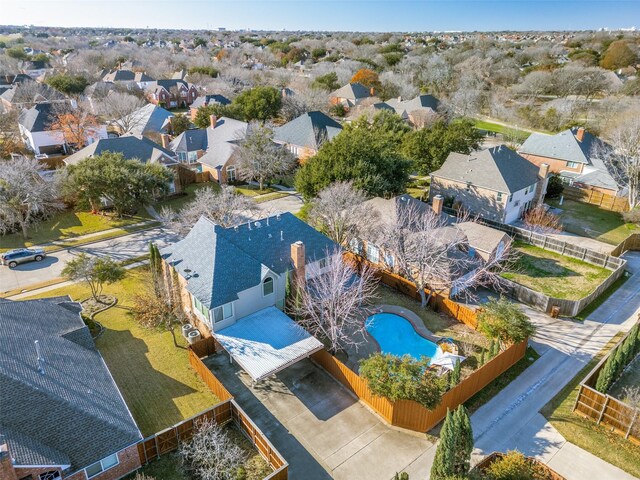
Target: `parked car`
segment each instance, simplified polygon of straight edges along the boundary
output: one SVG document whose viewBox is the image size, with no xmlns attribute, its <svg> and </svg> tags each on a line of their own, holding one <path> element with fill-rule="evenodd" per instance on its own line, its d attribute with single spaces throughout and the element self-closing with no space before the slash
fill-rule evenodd
<svg viewBox="0 0 640 480">
<path fill-rule="evenodd" d="M 14 268 L 19 264 L 34 261 L 38 262 L 44 259 L 46 256 L 44 249 L 36 248 L 33 249 L 23 248 L 8 251 L 0 255 L 0 265 L 5 265 Z"/>
</svg>

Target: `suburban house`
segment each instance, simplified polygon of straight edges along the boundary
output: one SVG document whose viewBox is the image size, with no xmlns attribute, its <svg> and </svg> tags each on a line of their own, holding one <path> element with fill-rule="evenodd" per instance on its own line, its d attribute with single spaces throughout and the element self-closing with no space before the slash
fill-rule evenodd
<svg viewBox="0 0 640 480">
<path fill-rule="evenodd" d="M 137 72 L 127 69 L 116 69 L 108 72 L 102 78 L 104 82 L 116 83 L 130 87 L 135 86 L 143 90 L 156 80 L 154 79 L 143 72 Z"/>
<path fill-rule="evenodd" d="M 416 97 L 410 100 L 403 100 L 400 98 L 387 100 L 386 104 L 390 106 L 398 115 L 405 119 L 414 126 L 418 128 L 422 128 L 431 120 L 437 118 L 440 105 L 440 101 L 432 95 L 424 94 Z"/>
<path fill-rule="evenodd" d="M 61 130 L 51 130 L 52 125 L 55 121 L 55 104 L 49 103 L 39 103 L 30 108 L 22 110 L 19 116 L 18 123 L 19 130 L 26 146 L 37 155 L 65 154 L 69 152 L 70 145 L 67 143 Z M 86 141 L 89 145 L 99 139 L 107 138 L 106 126 L 102 125 L 96 130 L 87 135 Z"/>
<path fill-rule="evenodd" d="M 144 88 L 147 98 L 153 104 L 169 108 L 186 107 L 192 104 L 198 96 L 197 88 L 192 84 L 180 79 L 163 79 L 149 82 Z"/>
<path fill-rule="evenodd" d="M 431 173 L 430 201 L 437 195 L 441 195 L 446 205 L 455 208 L 459 208 L 486 219 L 504 223 L 511 223 L 519 220 L 526 211 L 543 203 L 548 180 L 549 166 L 543 163 L 538 167 L 507 147 L 501 145 L 469 154 L 451 153 L 438 171 Z"/>
<path fill-rule="evenodd" d="M 274 129 L 274 134 L 273 138 L 274 142 L 284 145 L 300 160 L 304 160 L 316 154 L 323 142 L 330 140 L 336 136 L 342 129 L 341 124 L 319 110 L 305 113 L 291 121 L 281 126 Z"/>
<path fill-rule="evenodd" d="M 64 159 L 65 164 L 70 165 L 76 164 L 86 158 L 96 156 L 108 151 L 115 153 L 121 153 L 125 159 L 136 159 L 143 163 L 159 163 L 166 166 L 171 166 L 178 163 L 175 154 L 171 151 L 152 141 L 144 137 L 132 135 L 124 135 L 124 136 L 113 138 L 107 138 L 99 140 Z"/>
<path fill-rule="evenodd" d="M 350 83 L 332 92 L 329 97 L 330 103 L 334 105 L 341 104 L 348 108 L 359 105 L 364 100 L 375 95 L 374 94 L 373 90 L 357 82 L 355 83 Z"/>
<path fill-rule="evenodd" d="M 175 115 L 164 108 L 151 104 L 147 104 L 131 114 L 125 120 L 114 120 L 111 124 L 115 131 L 120 134 L 128 133 L 139 136 L 155 136 L 168 133 L 170 129 L 171 120 Z M 128 132 L 123 132 L 121 126 L 125 124 L 129 126 Z"/>
<path fill-rule="evenodd" d="M 61 479 L 84 480 L 90 478 L 97 480 L 115 480 L 140 467 L 137 445 L 142 436 L 81 315 L 81 306 L 66 296 L 22 301 L 0 300 L 0 317 L 2 321 L 0 332 L 0 397 L 2 401 L 0 412 L 0 479 L 5 480 L 50 480 Z"/>
<path fill-rule="evenodd" d="M 190 112 L 191 120 L 195 120 L 196 115 L 199 108 L 210 104 L 221 105 L 228 105 L 232 102 L 228 98 L 222 95 L 218 94 L 209 94 L 203 95 L 197 97 L 190 106 Z"/>
<path fill-rule="evenodd" d="M 4 89 L 0 94 L 0 100 L 2 107 L 6 110 L 29 108 L 35 104 L 46 102 L 50 103 L 63 102 L 68 102 L 69 100 L 66 96 L 57 90 L 45 84 L 31 80 L 26 80 L 20 75 L 20 80 L 16 81 L 8 88 Z"/>
<path fill-rule="evenodd" d="M 234 154 L 239 142 L 247 135 L 248 123 L 224 117 L 218 118 L 212 114 L 210 118 L 210 126 L 205 129 L 197 129 L 187 130 L 171 141 L 169 147 L 177 156 L 178 160 L 182 163 L 192 164 L 199 163 L 203 172 L 207 172 L 212 179 L 220 183 L 229 183 L 237 180 L 236 168 L 234 164 Z"/>
<path fill-rule="evenodd" d="M 214 336 L 230 355 L 256 382 L 323 348 L 322 344 L 283 313 L 286 291 L 298 282 L 323 273 L 325 259 L 338 247 L 333 241 L 290 213 L 285 213 L 256 221 L 251 220 L 235 227 L 225 228 L 202 216 L 184 239 L 160 250 L 164 268 L 176 273 L 166 275 L 180 290 L 184 310 L 204 336 Z"/>
<path fill-rule="evenodd" d="M 566 130 L 554 135 L 548 135 L 534 132 L 521 146 L 518 153 L 535 165 L 548 164 L 550 172 L 559 174 L 564 183 L 578 188 L 598 191 L 612 196 L 621 196 L 625 193 L 613 177 L 602 159 L 603 154 L 613 148 L 583 128 L 579 127 Z"/>
</svg>

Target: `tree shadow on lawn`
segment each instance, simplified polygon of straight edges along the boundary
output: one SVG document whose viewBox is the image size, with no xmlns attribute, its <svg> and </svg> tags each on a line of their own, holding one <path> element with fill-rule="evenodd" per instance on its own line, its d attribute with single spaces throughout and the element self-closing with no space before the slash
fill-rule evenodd
<svg viewBox="0 0 640 480">
<path fill-rule="evenodd" d="M 581 276 L 580 273 L 563 265 L 557 259 L 541 258 L 520 251 L 516 264 L 515 273 L 538 278 L 561 278 Z"/>
<path fill-rule="evenodd" d="M 135 420 L 144 436 L 150 435 L 179 422 L 190 415 L 184 415 L 178 408 L 175 402 L 177 398 L 196 393 L 197 390 L 157 370 L 149 361 L 149 348 L 144 340 L 134 337 L 129 330 L 121 330 L 105 329 L 104 334 L 98 339 L 96 343 Z M 184 368 L 190 368 L 185 360 Z M 216 403 L 213 397 L 211 404 Z"/>
</svg>

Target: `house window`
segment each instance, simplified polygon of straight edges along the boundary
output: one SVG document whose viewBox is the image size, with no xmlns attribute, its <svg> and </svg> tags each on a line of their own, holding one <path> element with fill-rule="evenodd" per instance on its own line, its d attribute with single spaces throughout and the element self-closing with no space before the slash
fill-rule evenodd
<svg viewBox="0 0 640 480">
<path fill-rule="evenodd" d="M 117 454 L 113 454 L 107 457 L 106 457 L 100 461 L 93 464 L 86 468 L 85 471 L 88 478 L 94 477 L 100 473 L 111 468 L 119 464 Z"/>
<path fill-rule="evenodd" d="M 217 323 L 233 316 L 233 306 L 231 302 L 222 306 L 214 308 L 214 322 Z"/>
<path fill-rule="evenodd" d="M 60 471 L 56 470 L 57 471 L 50 471 L 42 473 L 38 476 L 39 480 L 53 480 L 60 479 L 61 477 Z M 31 476 L 28 477 L 31 478 Z"/>
<path fill-rule="evenodd" d="M 227 177 L 227 181 L 230 182 L 235 182 L 236 180 L 236 171 L 235 166 L 230 166 L 226 168 Z"/>
<path fill-rule="evenodd" d="M 384 257 L 384 260 L 387 266 L 392 269 L 394 268 L 395 263 L 393 255 L 387 253 Z"/>
<path fill-rule="evenodd" d="M 524 195 L 527 195 L 529 191 L 529 187 L 526 187 L 524 191 Z"/>
<path fill-rule="evenodd" d="M 327 258 L 323 258 L 319 260 L 318 265 L 319 263 L 319 268 L 322 269 L 326 268 L 327 264 Z"/>
<path fill-rule="evenodd" d="M 193 303 L 194 307 L 205 319 L 209 320 L 210 316 L 208 308 L 204 305 L 194 296 L 193 297 Z"/>
<path fill-rule="evenodd" d="M 178 158 L 180 162 L 185 163 L 187 160 L 187 152 L 181 151 L 179 152 L 177 152 Z"/>
<path fill-rule="evenodd" d="M 263 296 L 267 296 L 273 294 L 274 290 L 274 285 L 273 278 L 269 277 L 267 277 L 263 282 Z"/>
<path fill-rule="evenodd" d="M 353 252 L 357 254 L 361 254 L 362 252 L 362 246 L 359 240 L 354 238 L 355 239 L 350 240 L 349 244 L 350 248 Z"/>
<path fill-rule="evenodd" d="M 189 163 L 193 163 L 197 162 L 198 159 L 197 152 L 193 151 L 195 152 L 188 152 L 188 157 Z"/>
<path fill-rule="evenodd" d="M 577 168 L 578 164 L 577 162 L 567 162 L 566 166 L 568 167 L 566 168 Z"/>
<path fill-rule="evenodd" d="M 374 263 L 379 263 L 379 248 L 376 246 L 371 244 L 367 244 L 367 256 L 368 260 Z"/>
<path fill-rule="evenodd" d="M 502 202 L 503 198 L 503 196 L 502 192 L 498 192 L 497 195 L 497 200 L 498 202 Z"/>
</svg>

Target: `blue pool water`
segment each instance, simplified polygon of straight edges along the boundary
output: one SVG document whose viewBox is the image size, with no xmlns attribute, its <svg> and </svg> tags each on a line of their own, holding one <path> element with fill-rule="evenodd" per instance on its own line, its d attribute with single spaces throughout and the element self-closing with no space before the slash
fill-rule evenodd
<svg viewBox="0 0 640 480">
<path fill-rule="evenodd" d="M 432 359 L 441 354 L 441 350 L 439 346 L 419 335 L 408 320 L 398 315 L 389 313 L 378 313 L 371 316 L 366 320 L 365 327 L 368 332 L 379 344 L 382 352 L 400 356 L 408 354 L 417 359 L 422 356 L 426 356 Z"/>
</svg>

